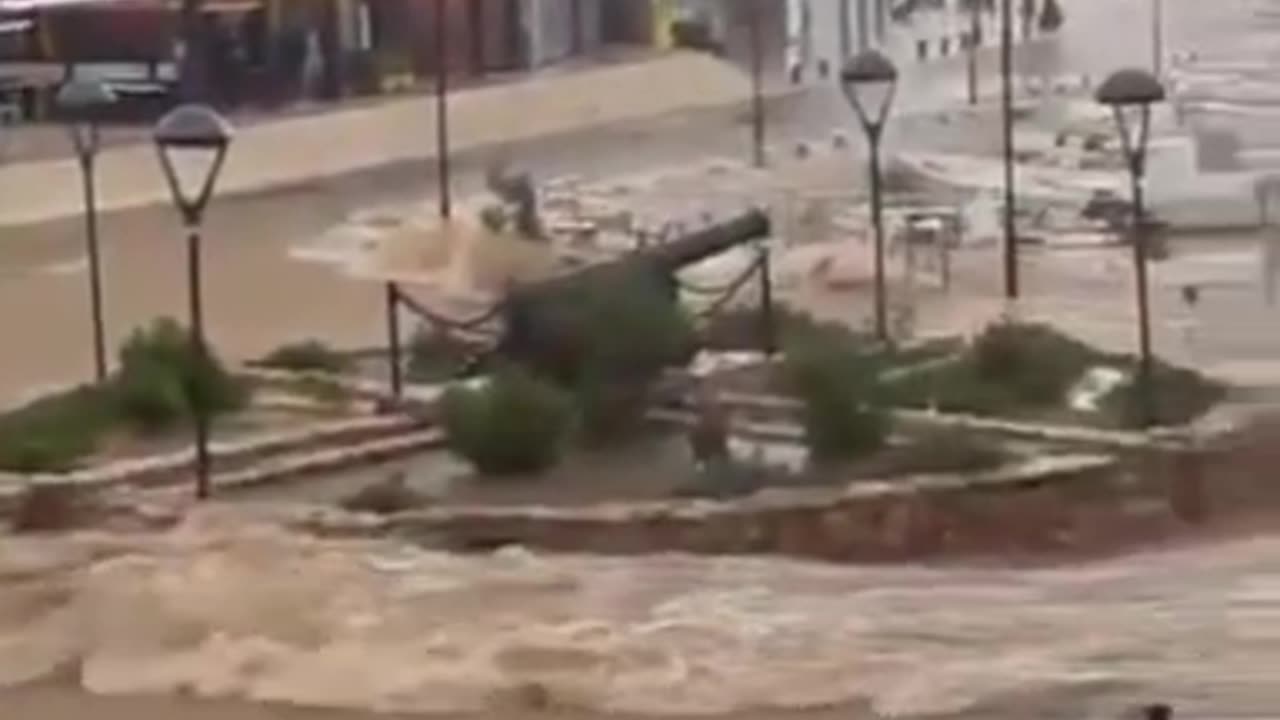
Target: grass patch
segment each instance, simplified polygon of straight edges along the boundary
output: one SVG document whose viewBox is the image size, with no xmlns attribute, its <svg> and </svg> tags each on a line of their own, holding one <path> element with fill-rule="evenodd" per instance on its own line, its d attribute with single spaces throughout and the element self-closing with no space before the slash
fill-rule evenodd
<svg viewBox="0 0 1280 720">
<path fill-rule="evenodd" d="M 1032 420 L 1068 420 L 1101 427 L 1136 428 L 1143 425 L 1139 391 L 1135 380 L 1131 379 L 1102 398 L 1098 413 L 1081 413 L 1067 408 L 1068 394 L 1092 367 L 1113 367 L 1133 377 L 1137 366 L 1136 357 L 1106 353 L 1044 325 L 1004 322 L 991 326 L 949 361 L 901 374 L 882 385 L 889 403 L 896 406 L 993 417 Z M 1154 376 L 1155 423 L 1164 427 L 1192 422 L 1226 397 L 1227 388 L 1192 370 L 1157 362 Z"/>
<path fill-rule="evenodd" d="M 320 372 L 337 374 L 350 370 L 352 363 L 350 358 L 319 340 L 307 340 L 288 344 L 278 347 L 259 362 L 262 367 L 301 372 Z"/>
<path fill-rule="evenodd" d="M 25 473 L 66 472 L 77 468 L 97 450 L 103 437 L 118 429 L 148 435 L 165 433 L 189 422 L 198 410 L 212 418 L 238 411 L 247 405 L 250 395 L 250 385 L 228 373 L 214 355 L 198 353 L 187 332 L 173 320 L 163 319 L 133 333 L 120 350 L 120 369 L 107 382 L 45 397 L 0 416 L 0 470 Z"/>
<path fill-rule="evenodd" d="M 427 326 L 421 326 L 413 335 L 408 344 L 408 363 L 406 377 L 410 382 L 429 384 L 441 383 L 455 378 L 464 370 L 475 354 L 475 350 L 472 346 L 449 333 L 436 330 Z"/>
<path fill-rule="evenodd" d="M 113 399 L 108 388 L 85 386 L 39 399 L 10 412 L 0 416 L 0 469 L 22 473 L 49 472 L 66 472 L 74 469 L 80 459 L 93 453 L 97 448 L 99 440 L 117 421 Z"/>
<path fill-rule="evenodd" d="M 1153 421 L 1155 425 L 1168 427 L 1187 424 L 1202 416 L 1225 399 L 1229 388 L 1194 371 L 1156 362 L 1153 371 Z M 1135 376 L 1130 379 L 1102 398 L 1101 406 L 1103 411 L 1118 428 L 1134 429 L 1143 427 L 1142 395 Z"/>
</svg>

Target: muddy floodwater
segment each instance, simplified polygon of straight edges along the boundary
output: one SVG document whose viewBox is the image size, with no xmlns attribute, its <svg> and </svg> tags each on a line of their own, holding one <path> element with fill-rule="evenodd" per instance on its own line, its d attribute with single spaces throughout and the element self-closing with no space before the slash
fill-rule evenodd
<svg viewBox="0 0 1280 720">
<path fill-rule="evenodd" d="M 450 556 L 387 542 L 312 540 L 224 511 L 202 514 L 167 535 L 5 539 L 0 549 L 0 686 L 72 673 L 88 692 L 106 694 L 167 693 L 386 711 L 427 712 L 486 711 L 528 702 L 604 712 L 689 715 L 842 705 L 898 716 L 964 713 L 1039 696 L 1066 699 L 1077 711 L 1102 712 L 1113 704 L 1160 697 L 1201 713 L 1254 713 L 1280 708 L 1280 539 L 1238 541 L 1050 570 L 840 567 L 771 559 L 547 557 L 512 549 L 492 556 Z"/>
</svg>

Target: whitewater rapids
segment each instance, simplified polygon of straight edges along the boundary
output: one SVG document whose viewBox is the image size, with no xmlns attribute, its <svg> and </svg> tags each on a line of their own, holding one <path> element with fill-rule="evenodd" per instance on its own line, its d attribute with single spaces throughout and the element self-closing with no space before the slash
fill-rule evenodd
<svg viewBox="0 0 1280 720">
<path fill-rule="evenodd" d="M 851 703 L 896 716 L 961 712 L 1038 692 L 1087 700 L 1119 688 L 1135 702 L 1154 696 L 1208 711 L 1257 712 L 1280 707 L 1280 540 L 1258 540 L 1154 554 L 1064 570 L 850 568 L 768 559 L 550 557 L 509 550 L 490 556 L 452 556 L 387 542 L 319 540 L 225 511 L 199 514 L 173 532 L 155 536 L 84 535 L 57 538 L 0 540 L 0 688 L 74 670 L 85 689 L 95 693 L 175 693 L 387 711 L 455 712 L 489 710 L 531 700 L 602 712 L 704 714 Z"/>
</svg>

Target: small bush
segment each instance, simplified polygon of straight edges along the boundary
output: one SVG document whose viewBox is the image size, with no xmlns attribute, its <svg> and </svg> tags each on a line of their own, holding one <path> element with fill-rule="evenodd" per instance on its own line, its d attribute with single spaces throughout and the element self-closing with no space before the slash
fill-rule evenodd
<svg viewBox="0 0 1280 720">
<path fill-rule="evenodd" d="M 200 411 L 211 417 L 241 409 L 248 402 L 249 388 L 225 370 L 211 350 L 200 353 L 186 330 L 170 319 L 160 319 L 147 328 L 134 331 L 120 351 L 120 370 L 114 382 L 118 408 L 123 417 L 145 431 L 162 431 Z"/>
<path fill-rule="evenodd" d="M 878 370 L 870 361 L 845 347 L 825 342 L 796 343 L 787 349 L 784 365 L 784 373 L 793 392 L 804 404 L 803 419 L 807 444 L 813 460 L 818 463 L 829 463 L 853 460 L 874 452 L 882 447 L 889 433 L 889 420 L 881 405 L 877 383 Z"/>
<path fill-rule="evenodd" d="M 74 469 L 80 460 L 94 452 L 101 436 L 112 423 L 112 403 L 108 393 L 101 388 L 86 386 L 67 392 L 42 398 L 0 417 L 0 469 L 18 473 L 63 472 Z"/>
<path fill-rule="evenodd" d="M 462 372 L 473 358 L 475 351 L 470 345 L 448 333 L 435 330 L 423 325 L 413 335 L 408 346 L 408 361 L 407 376 L 410 381 L 422 383 L 437 383 L 456 377 Z"/>
<path fill-rule="evenodd" d="M 455 387 L 446 393 L 442 406 L 443 422 L 450 447 L 475 465 L 481 473 L 497 476 L 539 473 L 554 465 L 559 458 L 573 419 L 572 404 L 565 394 L 553 386 L 538 380 L 521 369 L 512 367 L 500 370 L 484 387 Z"/>
<path fill-rule="evenodd" d="M 308 340 L 284 345 L 273 351 L 262 360 L 261 364 L 265 367 L 284 370 L 303 372 L 323 372 L 337 374 L 346 371 L 350 366 L 350 359 L 319 340 Z"/>
<path fill-rule="evenodd" d="M 1153 370 L 1153 410 L 1151 419 L 1156 426 L 1174 426 L 1187 424 L 1202 416 L 1225 397 L 1227 389 L 1194 371 L 1157 362 Z M 1142 402 L 1143 396 L 1136 372 L 1133 376 L 1104 397 L 1101 404 L 1102 410 L 1122 428 L 1142 428 L 1145 420 Z"/>
<path fill-rule="evenodd" d="M 1053 407 L 1061 404 L 1070 388 L 1089 367 L 1107 358 L 1087 345 L 1061 334 L 1048 325 L 1001 322 L 990 326 L 974 341 L 970 354 L 973 370 L 979 381 L 1004 386 L 1013 400 L 1022 405 L 1033 408 Z"/>
</svg>

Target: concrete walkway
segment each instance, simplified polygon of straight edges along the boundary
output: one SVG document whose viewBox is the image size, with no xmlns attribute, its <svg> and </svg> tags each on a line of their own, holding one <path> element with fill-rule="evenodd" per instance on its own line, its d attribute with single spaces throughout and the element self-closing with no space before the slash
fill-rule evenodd
<svg viewBox="0 0 1280 720">
<path fill-rule="evenodd" d="M 735 67 L 703 54 L 674 53 L 642 61 L 458 92 L 451 100 L 451 147 L 456 151 L 530 139 L 685 110 L 725 106 L 746 101 L 750 95 L 749 79 Z M 356 172 L 403 161 L 433 157 L 436 132 L 434 98 L 414 97 L 375 105 L 262 123 L 243 130 L 235 140 L 219 185 L 221 195 L 251 193 Z M 0 226 L 35 224 L 81 212 L 79 171 L 73 159 L 60 159 L 0 167 Z M 144 145 L 109 149 L 99 160 L 99 200 L 101 209 L 113 211 L 168 202 L 168 194 L 153 148 Z"/>
</svg>

